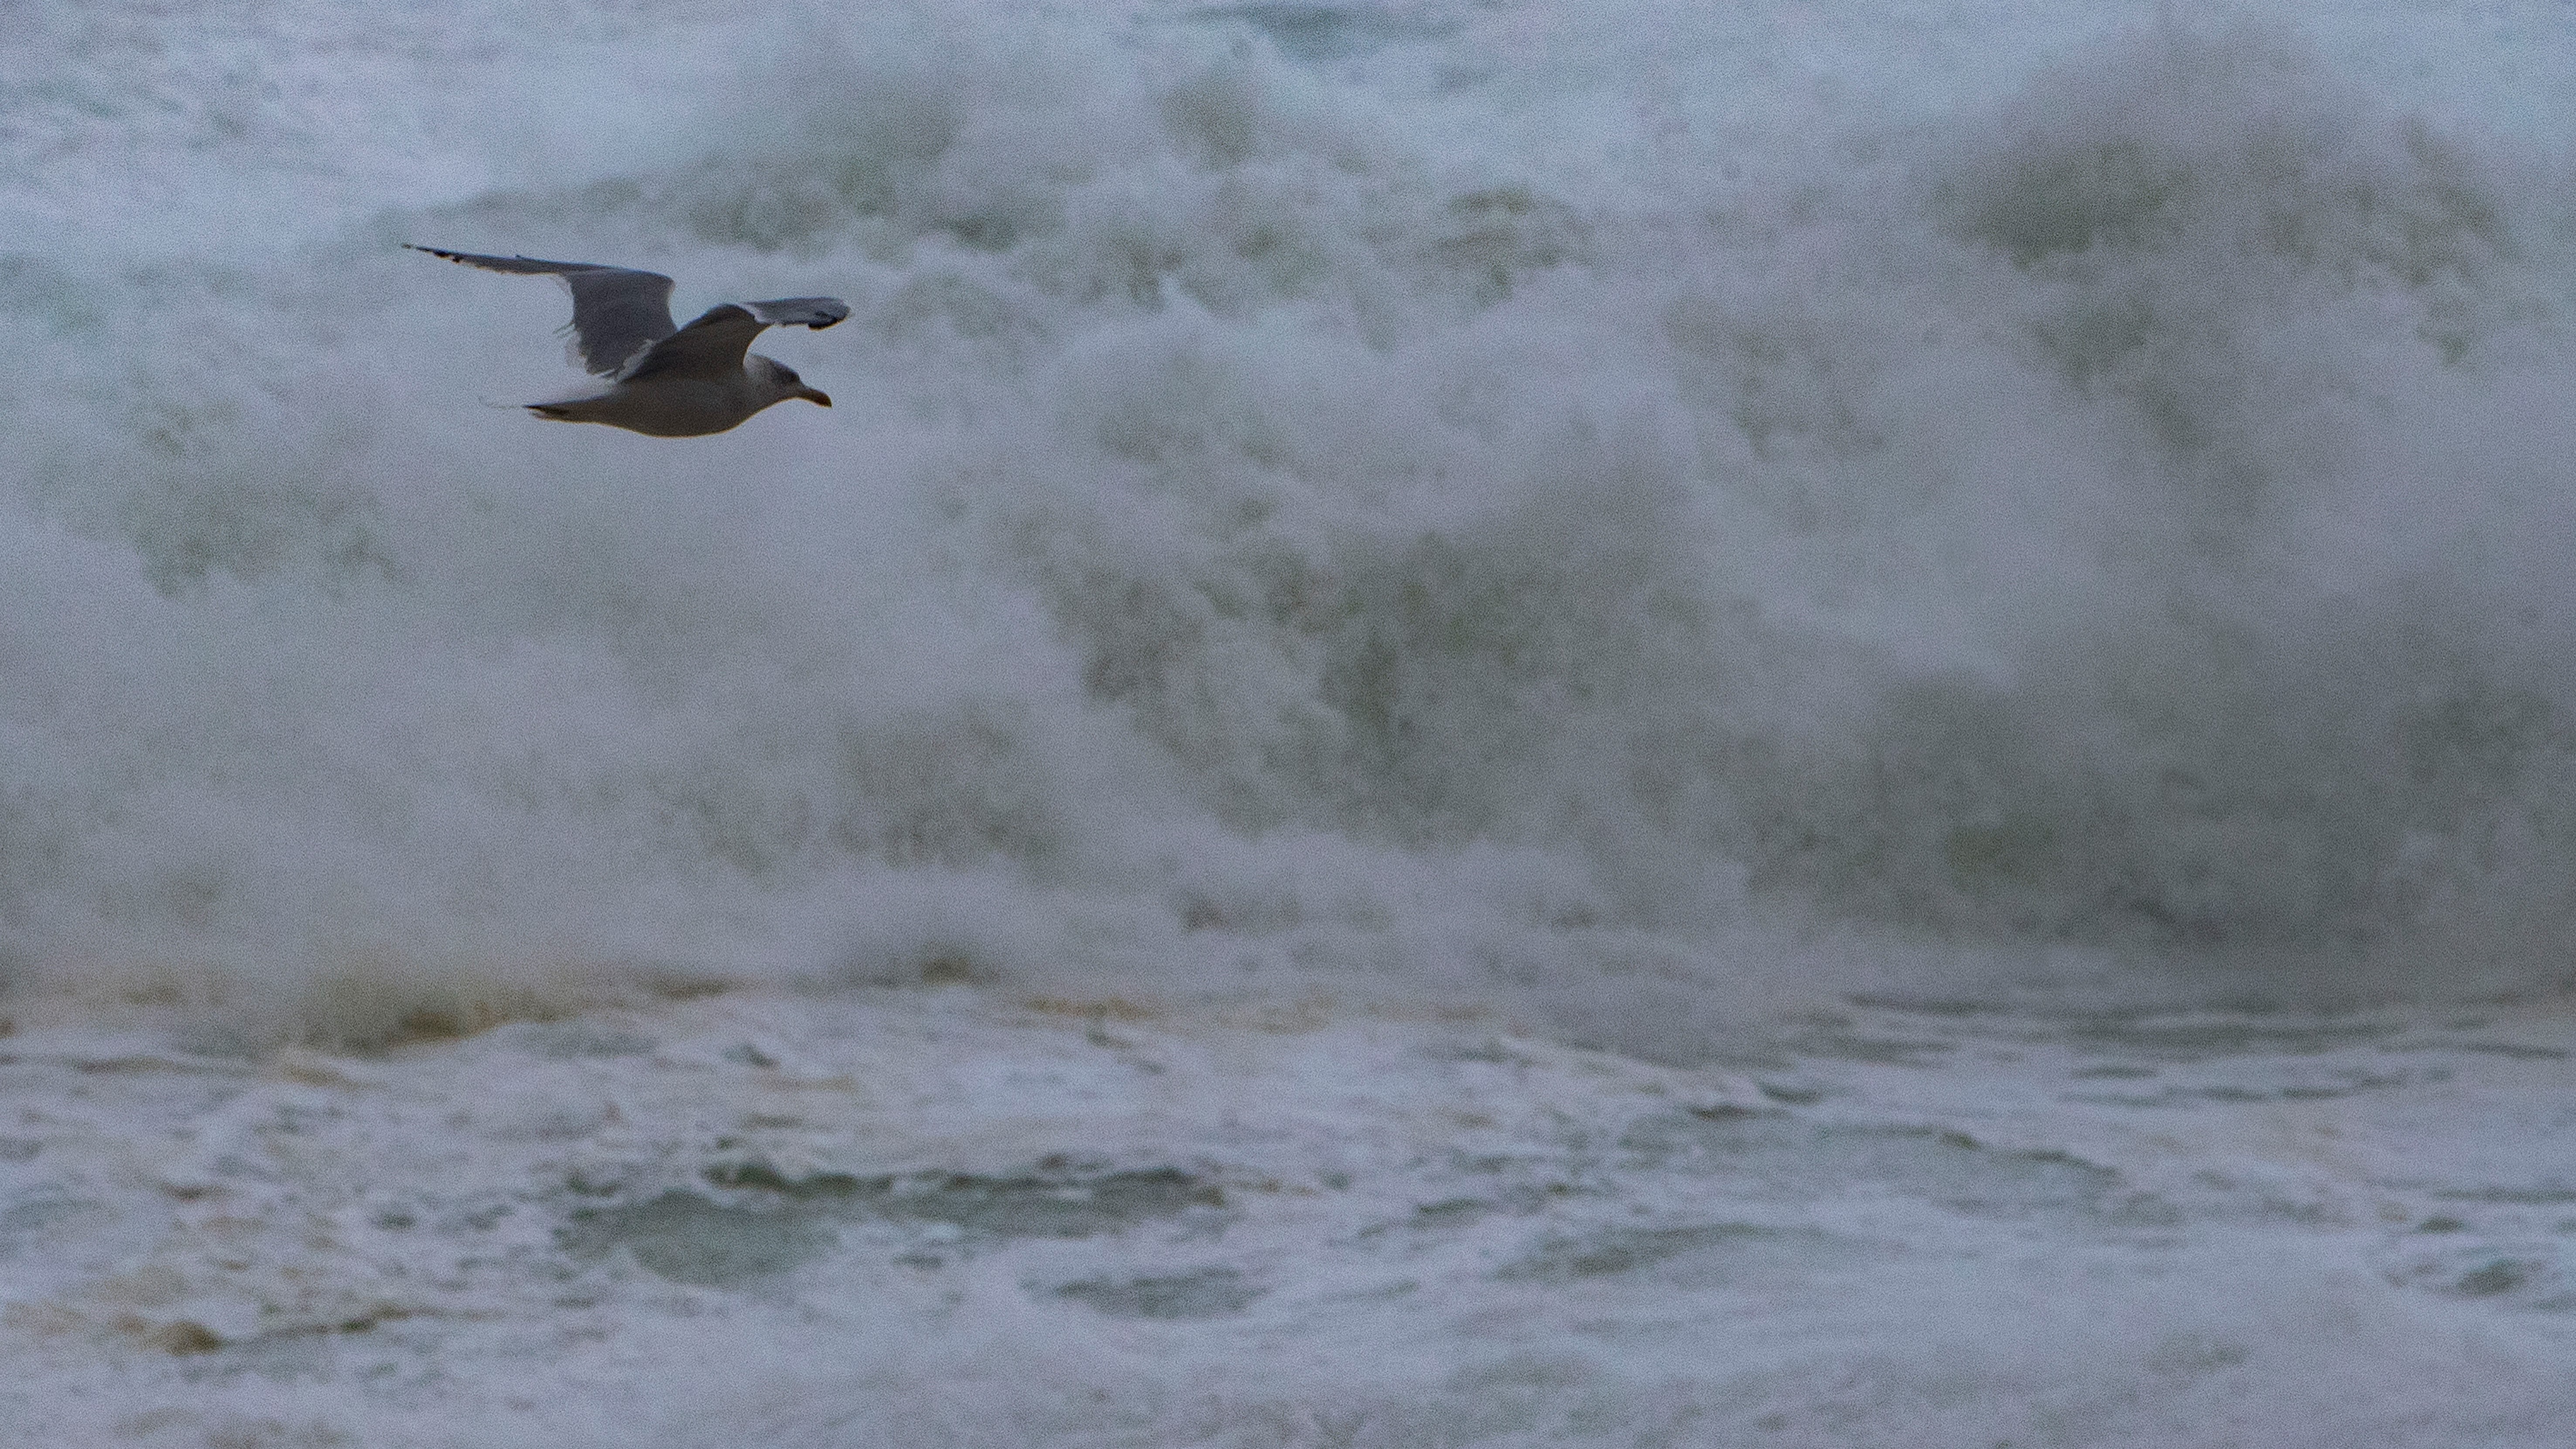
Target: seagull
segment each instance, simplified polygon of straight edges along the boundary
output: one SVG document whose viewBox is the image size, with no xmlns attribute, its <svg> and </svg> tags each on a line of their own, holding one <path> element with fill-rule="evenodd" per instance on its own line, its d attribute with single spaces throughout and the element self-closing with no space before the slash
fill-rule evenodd
<svg viewBox="0 0 2576 1449">
<path fill-rule="evenodd" d="M 658 273 L 606 265 L 483 255 L 405 244 L 411 250 L 495 272 L 557 276 L 568 285 L 574 305 L 568 352 L 575 364 L 613 382 L 607 392 L 527 407 L 539 417 L 560 421 L 600 423 L 658 437 L 690 437 L 725 432 L 775 403 L 797 397 L 830 408 L 829 395 L 805 385 L 794 370 L 768 357 L 746 353 L 752 339 L 770 325 L 801 325 L 818 331 L 846 319 L 851 309 L 838 298 L 808 297 L 716 305 L 683 328 L 676 326 L 667 305 L 674 281 Z"/>
</svg>

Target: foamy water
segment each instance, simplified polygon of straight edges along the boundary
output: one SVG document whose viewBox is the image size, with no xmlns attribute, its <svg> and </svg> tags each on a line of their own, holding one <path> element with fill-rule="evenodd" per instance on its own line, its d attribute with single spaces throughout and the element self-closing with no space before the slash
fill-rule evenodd
<svg viewBox="0 0 2576 1449">
<path fill-rule="evenodd" d="M 0 1252 L 15 1411 L 59 1442 L 282 1443 L 780 1443 L 1880 1443 L 2404 1443 L 2551 1443 L 2566 1410 L 2565 1021 L 2576 855 L 2576 204 L 2563 85 L 2576 37 L 2555 7 L 1155 6 L 702 9 L 637 2 L 390 14 L 323 4 L 40 9 L 0 45 L 0 410 L 0 979 L 8 985 Z M 836 398 L 685 443 L 538 423 L 510 406 L 567 392 L 553 285 L 432 265 L 397 242 L 637 264 L 674 275 L 682 314 L 727 298 L 836 293 L 852 320 L 761 344 Z"/>
</svg>

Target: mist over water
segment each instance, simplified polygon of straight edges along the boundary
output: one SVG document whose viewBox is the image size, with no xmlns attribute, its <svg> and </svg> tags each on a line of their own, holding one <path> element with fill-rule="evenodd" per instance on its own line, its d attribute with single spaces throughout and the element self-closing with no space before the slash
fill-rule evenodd
<svg viewBox="0 0 2576 1449">
<path fill-rule="evenodd" d="M 481 45 L 497 21 L 349 30 L 323 7 L 57 23 L 13 87 L 0 319 L 21 364 L 1 376 L 0 937 L 15 984 L 203 998 L 257 1031 L 368 1038 L 413 1018 L 719 979 L 1106 978 L 1179 993 L 1297 980 L 1529 996 L 1589 1030 L 1639 1040 L 1844 971 L 1927 998 L 2033 986 L 2193 999 L 2432 997 L 2563 986 L 2576 923 L 2575 198 L 2561 135 L 2504 99 L 2384 84 L 2330 23 L 2101 10 L 2018 32 L 1748 29 L 1665 12 L 1303 7 L 775 16 L 735 31 L 642 6 L 566 9 L 543 52 Z M 681 314 L 730 297 L 838 293 L 851 322 L 763 342 L 839 404 L 776 410 L 722 437 L 669 444 L 487 408 L 562 395 L 556 288 L 432 265 L 395 241 L 651 266 L 678 277 Z"/>
</svg>

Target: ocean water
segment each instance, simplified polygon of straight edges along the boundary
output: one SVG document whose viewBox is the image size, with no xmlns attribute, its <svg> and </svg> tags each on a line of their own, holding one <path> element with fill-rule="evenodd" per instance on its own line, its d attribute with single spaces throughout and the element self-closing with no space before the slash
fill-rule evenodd
<svg viewBox="0 0 2576 1449">
<path fill-rule="evenodd" d="M 0 1090 L 0 1441 L 69 1445 L 2562 1445 L 2576 1430 L 2576 474 L 2576 24 L 2558 4 L 1613 3 L 706 5 L 560 0 L 440 8 L 183 2 L 17 6 L 0 44 Z M 399 242 L 647 266 L 678 278 L 676 305 L 827 292 L 851 320 L 760 344 L 835 397 L 683 442 L 537 422 L 514 406 L 571 392 L 554 284 L 438 265 Z"/>
</svg>

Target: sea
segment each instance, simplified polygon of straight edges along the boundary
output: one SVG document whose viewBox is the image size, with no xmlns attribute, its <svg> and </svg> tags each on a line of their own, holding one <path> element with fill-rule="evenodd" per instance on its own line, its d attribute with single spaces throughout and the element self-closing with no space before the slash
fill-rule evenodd
<svg viewBox="0 0 2576 1449">
<path fill-rule="evenodd" d="M 2576 11 L 2560 0 L 912 0 L 0 0 L 0 1445 L 45 1449 L 1540 1449 L 2558 1449 L 2576 1438 Z M 403 244 L 642 267 L 674 277 L 679 319 L 726 300 L 836 295 L 848 321 L 758 343 L 829 395 L 686 441 L 541 421 L 518 408 L 580 392 L 555 281 L 454 268 Z"/>
</svg>

